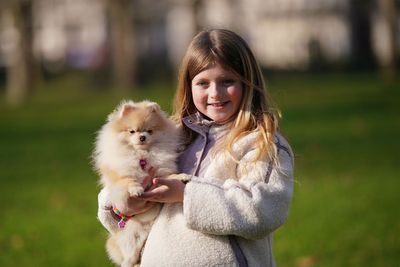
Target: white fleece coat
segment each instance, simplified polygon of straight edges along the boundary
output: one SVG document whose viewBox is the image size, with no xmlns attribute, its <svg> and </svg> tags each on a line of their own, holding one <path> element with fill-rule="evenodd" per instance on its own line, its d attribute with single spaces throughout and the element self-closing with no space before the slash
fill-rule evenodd
<svg viewBox="0 0 400 267">
<path fill-rule="evenodd" d="M 222 153 L 218 154 L 208 153 L 206 147 L 210 137 L 218 135 L 221 139 L 227 128 L 221 127 L 207 127 L 186 118 L 186 125 L 201 134 L 195 142 L 204 146 L 198 150 L 192 148 L 192 155 L 183 154 L 183 157 L 197 157 L 196 163 L 191 166 L 184 166 L 180 169 L 189 174 L 195 174 L 185 188 L 183 204 L 166 204 L 153 226 L 144 249 L 141 266 L 145 267 L 162 266 L 176 267 L 181 266 L 239 266 L 238 262 L 228 236 L 235 236 L 236 241 L 244 255 L 249 266 L 275 266 L 272 251 L 272 232 L 282 225 L 286 219 L 292 196 L 293 184 L 293 155 L 289 145 L 281 135 L 276 135 L 276 142 L 278 149 L 279 162 L 278 166 L 273 166 L 267 158 L 258 161 L 254 164 L 248 164 L 255 155 L 255 134 L 249 134 L 236 143 L 233 150 L 240 162 L 236 162 Z M 112 218 L 107 210 L 107 192 L 102 191 L 99 195 L 99 209 L 98 216 L 103 225 L 110 231 L 116 228 L 116 223 Z"/>
</svg>

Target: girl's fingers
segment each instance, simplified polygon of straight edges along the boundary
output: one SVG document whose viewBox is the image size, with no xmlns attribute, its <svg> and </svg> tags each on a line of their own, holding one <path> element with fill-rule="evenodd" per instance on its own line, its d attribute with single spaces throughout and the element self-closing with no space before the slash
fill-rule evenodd
<svg viewBox="0 0 400 267">
<path fill-rule="evenodd" d="M 183 194 L 185 185 L 180 180 L 174 179 L 158 178 L 154 178 L 153 183 L 154 189 L 149 190 L 144 192 L 140 197 L 142 200 L 167 203 L 183 202 Z"/>
<path fill-rule="evenodd" d="M 154 168 L 153 167 L 149 167 L 151 168 L 148 171 L 148 176 L 143 180 L 142 185 L 145 190 L 146 191 L 150 190 L 152 187 L 153 186 L 152 181 L 154 177 L 156 172 Z"/>
<path fill-rule="evenodd" d="M 144 200 L 155 200 L 160 198 L 163 194 L 169 190 L 170 189 L 166 186 L 159 186 L 149 191 L 144 192 L 139 198 L 143 199 Z"/>
<path fill-rule="evenodd" d="M 159 186 L 160 185 L 173 186 L 175 182 L 175 180 L 174 179 L 158 178 L 154 178 L 153 181 L 153 185 Z"/>
<path fill-rule="evenodd" d="M 148 172 L 149 176 L 149 177 L 153 178 L 155 176 L 155 172 L 156 172 L 155 168 L 151 167 L 150 168 Z"/>
</svg>

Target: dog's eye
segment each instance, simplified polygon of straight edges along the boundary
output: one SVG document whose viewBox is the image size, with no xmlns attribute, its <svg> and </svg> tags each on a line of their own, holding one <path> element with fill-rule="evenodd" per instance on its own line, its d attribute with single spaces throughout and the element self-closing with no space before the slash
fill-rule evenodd
<svg viewBox="0 0 400 267">
<path fill-rule="evenodd" d="M 128 131 L 132 134 L 134 134 L 136 132 L 133 130 Z"/>
<path fill-rule="evenodd" d="M 146 131 L 150 134 L 152 134 L 154 132 L 151 130 Z"/>
</svg>

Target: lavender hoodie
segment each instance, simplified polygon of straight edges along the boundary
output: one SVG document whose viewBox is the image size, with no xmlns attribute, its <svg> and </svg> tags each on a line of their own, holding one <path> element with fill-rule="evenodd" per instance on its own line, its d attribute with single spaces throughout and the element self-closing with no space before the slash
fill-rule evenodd
<svg viewBox="0 0 400 267">
<path fill-rule="evenodd" d="M 272 232 L 282 225 L 286 219 L 293 189 L 293 155 L 289 145 L 281 135 L 277 134 L 275 140 L 278 148 L 279 164 L 274 167 L 267 158 L 250 164 L 252 158 L 256 156 L 255 134 L 247 135 L 234 145 L 233 152 L 239 163 L 223 153 L 209 153 L 210 148 L 228 132 L 227 126 L 214 125 L 198 116 L 184 118 L 185 125 L 199 134 L 192 144 L 188 146 L 179 159 L 179 168 L 181 172 L 193 175 L 191 181 L 186 185 L 183 204 L 165 204 L 150 233 L 143 252 L 141 267 L 166 266 L 173 267 L 186 266 L 243 266 L 243 261 L 250 266 L 275 266 L 272 251 Z M 109 232 L 117 229 L 116 223 L 107 209 L 109 205 L 106 192 L 102 190 L 99 194 L 99 203 L 98 218 Z"/>
</svg>

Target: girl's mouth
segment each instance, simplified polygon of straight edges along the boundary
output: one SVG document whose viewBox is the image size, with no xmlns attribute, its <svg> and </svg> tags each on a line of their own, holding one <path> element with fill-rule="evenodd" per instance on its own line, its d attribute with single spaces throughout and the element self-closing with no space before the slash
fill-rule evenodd
<svg viewBox="0 0 400 267">
<path fill-rule="evenodd" d="M 213 107 L 218 108 L 225 106 L 228 102 L 228 101 L 224 102 L 212 103 L 210 103 L 208 105 Z"/>
</svg>

